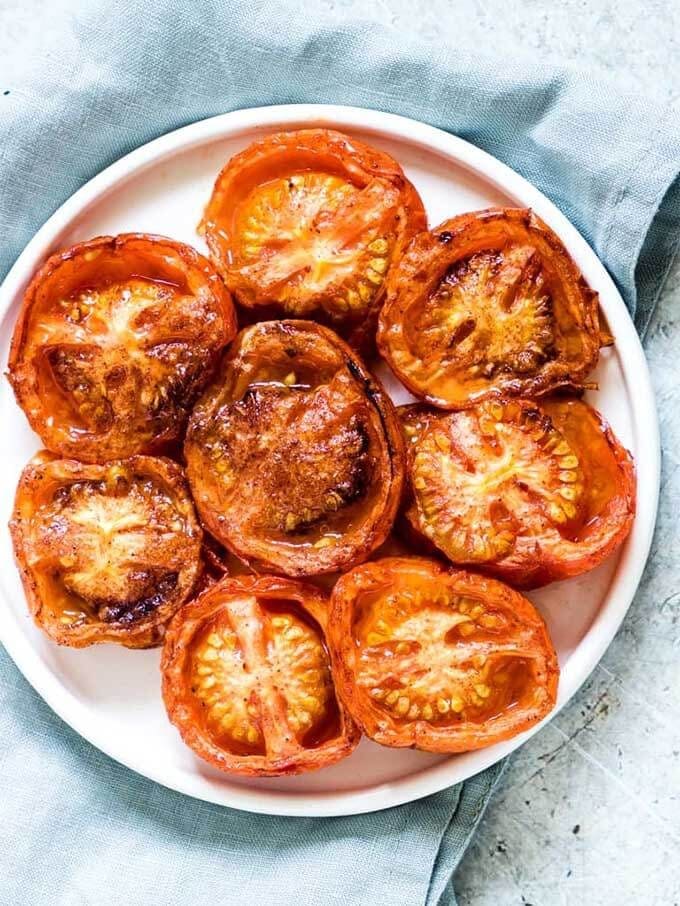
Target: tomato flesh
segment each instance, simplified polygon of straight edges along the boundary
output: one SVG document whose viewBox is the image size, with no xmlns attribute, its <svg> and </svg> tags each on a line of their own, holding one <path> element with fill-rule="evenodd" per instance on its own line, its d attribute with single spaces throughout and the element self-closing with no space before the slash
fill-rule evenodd
<svg viewBox="0 0 680 906">
<path fill-rule="evenodd" d="M 543 363 L 555 355 L 554 330 L 550 298 L 544 277 L 534 249 L 529 246 L 515 246 L 502 256 L 491 252 L 481 252 L 459 262 L 450 269 L 427 303 L 416 309 L 405 328 L 409 343 L 429 371 L 428 382 L 437 383 L 444 380 L 442 372 L 449 369 L 473 382 L 482 376 L 487 379 L 510 372 L 521 375 L 534 373 Z"/>
<path fill-rule="evenodd" d="M 622 542 L 630 528 L 635 503 L 631 459 L 589 406 L 578 400 L 537 403 L 524 400 L 488 401 L 464 412 L 437 415 L 416 407 L 403 409 L 404 430 L 408 440 L 412 502 L 406 510 L 410 523 L 454 563 L 476 565 L 520 585 L 534 586 L 591 569 Z"/>
<path fill-rule="evenodd" d="M 164 655 L 164 694 L 169 713 L 190 745 L 198 754 L 225 770 L 241 773 L 294 773 L 322 766 L 348 754 L 356 743 L 356 732 L 337 702 L 323 631 L 325 601 L 316 589 L 286 580 L 245 578 L 240 580 L 226 579 L 212 587 L 174 621 Z"/>
<path fill-rule="evenodd" d="M 31 423 L 50 449 L 88 461 L 105 461 L 155 449 L 178 436 L 195 397 L 209 377 L 218 354 L 235 332 L 235 320 L 230 298 L 207 261 L 186 246 L 164 239 L 133 234 L 95 239 L 51 257 L 29 286 L 14 336 L 10 360 L 10 375 L 15 392 Z"/>
<path fill-rule="evenodd" d="M 365 558 L 386 539 L 399 503 L 403 471 L 403 448 L 392 404 L 352 352 L 335 334 L 309 321 L 267 322 L 242 331 L 232 348 L 221 375 L 199 403 L 191 419 L 185 447 L 189 476 L 201 517 L 214 535 L 237 556 L 262 568 L 291 575 L 309 575 L 336 571 Z"/>
<path fill-rule="evenodd" d="M 114 641 L 130 647 L 143 647 L 160 642 L 165 624 L 190 593 L 201 571 L 201 534 L 180 468 L 167 460 L 137 457 L 103 466 L 84 466 L 73 461 L 50 459 L 31 462 L 22 475 L 11 525 L 17 557 L 24 570 L 24 582 L 32 612 L 39 625 L 60 643 L 78 647 L 101 641 Z"/>
<path fill-rule="evenodd" d="M 389 269 L 410 237 L 425 226 L 425 214 L 419 197 L 393 158 L 339 133 L 322 129 L 275 134 L 255 143 L 228 162 L 219 176 L 203 222 L 207 242 L 228 286 L 242 305 L 262 311 L 267 316 L 310 317 L 328 323 L 348 336 L 352 345 L 367 343 L 374 328 Z"/>
<path fill-rule="evenodd" d="M 418 397 L 444 409 L 462 409 L 486 399 L 502 396 L 540 395 L 562 386 L 580 387 L 597 360 L 599 346 L 608 341 L 600 331 L 596 294 L 588 287 L 557 236 L 530 211 L 515 209 L 491 209 L 461 215 L 413 239 L 390 276 L 386 302 L 381 312 L 378 334 L 379 349 L 399 378 Z"/>
<path fill-rule="evenodd" d="M 502 712 L 519 699 L 530 677 L 525 659 L 513 650 L 509 655 L 503 647 L 503 630 L 507 630 L 508 620 L 500 613 L 485 609 L 483 601 L 468 595 L 448 594 L 437 585 L 431 588 L 403 589 L 374 603 L 368 614 L 354 630 L 360 653 L 356 683 L 367 692 L 378 708 L 398 720 L 415 720 L 420 718 L 444 726 L 467 720 L 482 722 Z M 475 643 L 469 650 L 464 642 Z M 479 652 L 471 657 L 470 649 Z"/>
<path fill-rule="evenodd" d="M 526 599 L 503 584 L 475 574 L 449 571 L 433 561 L 403 557 L 378 560 L 354 569 L 337 583 L 332 595 L 329 637 L 336 675 L 342 678 L 338 689 L 351 713 L 370 737 L 386 745 L 417 747 L 433 751 L 465 751 L 515 735 L 545 715 L 554 704 L 558 671 L 555 654 L 540 617 Z"/>
<path fill-rule="evenodd" d="M 196 696 L 206 709 L 212 732 L 226 745 L 261 754 L 266 751 L 262 727 L 267 721 L 263 711 L 272 701 L 260 697 L 258 690 L 264 683 L 269 689 L 275 684 L 282 702 L 277 701 L 277 718 L 284 720 L 297 742 L 304 745 L 307 736 L 314 736 L 320 723 L 327 724 L 329 711 L 334 712 L 337 732 L 337 710 L 327 657 L 319 635 L 294 612 L 263 614 L 254 597 L 231 601 L 225 605 L 226 615 L 215 620 L 197 640 L 192 656 L 193 678 L 197 689 Z M 263 638 L 249 627 L 259 625 Z M 262 648 L 266 650 L 264 659 L 259 655 Z"/>
<path fill-rule="evenodd" d="M 304 317 L 319 307 L 340 318 L 345 313 L 370 307 L 382 284 L 389 261 L 389 239 L 380 232 L 392 206 L 389 192 L 377 192 L 374 187 L 362 191 L 335 176 L 311 172 L 280 179 L 254 189 L 239 209 L 236 218 L 237 254 L 241 262 L 241 275 L 257 282 L 260 288 L 296 317 Z"/>
</svg>

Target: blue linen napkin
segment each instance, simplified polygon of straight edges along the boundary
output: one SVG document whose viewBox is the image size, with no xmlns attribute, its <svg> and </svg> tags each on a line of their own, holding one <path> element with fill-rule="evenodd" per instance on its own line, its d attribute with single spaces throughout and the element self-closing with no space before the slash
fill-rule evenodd
<svg viewBox="0 0 680 906">
<path fill-rule="evenodd" d="M 368 22 L 340 21 L 316 0 L 305 9 L 257 0 L 187 4 L 158 0 L 153 3 L 59 0 L 40 9 L 31 43 L 10 48 L 0 57 L 0 229 L 0 277 L 48 215 L 91 176 L 131 149 L 167 131 L 205 117 L 242 107 L 299 101 L 353 104 L 404 114 L 459 134 L 510 164 L 551 197 L 591 243 L 616 280 L 640 330 L 644 330 L 680 237 L 680 115 L 621 90 L 619 83 L 595 80 L 567 70 L 466 54 L 442 43 L 433 46 Z M 367 816 L 320 820 L 265 818 L 197 802 L 159 787 L 117 765 L 75 735 L 38 699 L 0 648 L 0 903 L 61 906 L 156 903 L 201 906 L 218 902 L 310 906 L 324 904 L 456 904 L 451 879 L 502 769 L 499 765 L 460 786 L 412 804 Z"/>
</svg>

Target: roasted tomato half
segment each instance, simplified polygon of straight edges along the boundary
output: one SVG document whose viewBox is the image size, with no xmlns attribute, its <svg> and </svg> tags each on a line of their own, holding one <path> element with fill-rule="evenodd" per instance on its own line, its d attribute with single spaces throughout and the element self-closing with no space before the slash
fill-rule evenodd
<svg viewBox="0 0 680 906">
<path fill-rule="evenodd" d="M 580 387 L 598 359 L 600 345 L 612 340 L 600 331 L 597 295 L 588 287 L 559 238 L 529 209 L 492 209 L 460 215 L 415 238 L 390 276 L 386 302 L 379 317 L 378 348 L 397 375 L 416 396 L 444 409 L 460 409 L 489 397 L 515 395 L 535 397 L 565 386 Z"/>
<path fill-rule="evenodd" d="M 398 420 L 391 401 L 346 344 L 331 331 L 311 321 L 271 321 L 242 330 L 231 347 L 219 377 L 199 401 L 190 420 L 185 447 L 188 475 L 200 515 L 207 528 L 233 553 L 256 568 L 296 576 L 326 573 L 349 567 L 367 558 L 386 538 L 398 509 L 403 477 L 403 444 Z"/>
<path fill-rule="evenodd" d="M 632 459 L 597 412 L 580 399 L 553 399 L 538 402 L 523 400 L 487 401 L 467 411 L 447 414 L 427 411 L 417 406 L 402 409 L 408 448 L 411 501 L 407 509 L 408 521 L 454 563 L 472 565 L 522 587 L 534 587 L 583 573 L 597 566 L 622 543 L 631 528 L 635 510 L 635 479 Z"/>
<path fill-rule="evenodd" d="M 231 340 L 237 330 L 231 297 L 210 263 L 190 247 L 164 238 L 139 233 L 93 239 L 52 256 L 34 277 L 26 292 L 13 337 L 9 361 L 9 377 L 19 404 L 49 450 L 87 462 L 100 462 L 158 449 L 181 434 L 193 401 L 208 380 L 222 348 Z"/>
<path fill-rule="evenodd" d="M 270 135 L 256 142 L 230 160 L 219 175 L 202 224 L 209 248 L 227 283 L 241 304 L 276 316 L 309 317 L 325 321 L 358 343 L 375 323 L 384 293 L 384 282 L 393 262 L 399 258 L 407 241 L 427 224 L 421 200 L 396 161 L 386 154 L 338 132 L 322 129 L 310 129 Z"/>
<path fill-rule="evenodd" d="M 104 465 L 87 465 L 41 453 L 22 472 L 10 527 L 30 611 L 39 627 L 59 643 L 79 648 L 100 642 L 116 642 L 130 648 L 148 647 L 160 643 L 167 621 L 192 592 L 202 570 L 201 553 L 202 534 L 181 468 L 169 459 L 138 456 Z"/>
<path fill-rule="evenodd" d="M 336 697 L 324 635 L 327 601 L 316 587 L 287 579 L 244 577 L 222 580 L 180 610 L 168 629 L 162 658 L 163 696 L 169 716 L 192 751 L 214 766 L 229 773 L 268 776 L 301 773 L 329 765 L 350 754 L 359 741 L 359 731 Z"/>
<path fill-rule="evenodd" d="M 425 558 L 387 558 L 359 566 L 339 580 L 332 593 L 328 635 L 338 694 L 367 736 L 384 745 L 453 753 L 475 749 L 516 736 L 544 717 L 555 705 L 559 671 L 556 655 L 542 618 L 525 597 L 494 579 L 462 571 L 453 571 Z"/>
</svg>

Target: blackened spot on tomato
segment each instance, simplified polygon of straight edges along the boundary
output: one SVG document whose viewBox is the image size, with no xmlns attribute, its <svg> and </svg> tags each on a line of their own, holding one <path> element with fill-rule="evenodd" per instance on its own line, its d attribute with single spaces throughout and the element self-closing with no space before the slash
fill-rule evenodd
<svg viewBox="0 0 680 906">
<path fill-rule="evenodd" d="M 394 457 L 397 454 L 392 441 L 390 429 L 385 417 L 381 394 L 379 390 L 370 378 L 364 377 L 359 366 L 349 357 L 346 361 L 346 365 L 352 376 L 362 383 L 364 392 L 366 396 L 375 407 L 379 415 L 385 433 L 390 457 Z"/>
<path fill-rule="evenodd" d="M 84 480 L 82 481 L 75 481 L 69 484 L 60 485 L 53 494 L 52 501 L 60 508 L 66 508 L 72 506 L 79 498 L 88 497 L 94 494 L 100 493 L 104 493 L 106 488 L 105 483 L 98 481 Z"/>
<path fill-rule="evenodd" d="M 137 585 L 146 586 L 143 596 L 131 601 L 93 601 L 99 616 L 104 622 L 115 622 L 127 625 L 135 623 L 152 613 L 165 602 L 177 586 L 178 578 L 178 572 L 169 572 L 159 577 L 155 571 L 149 570 L 130 575 L 130 581 Z M 150 593 L 152 587 L 154 591 Z"/>
<path fill-rule="evenodd" d="M 463 342 L 476 329 L 476 322 L 474 318 L 468 317 L 457 326 L 453 332 L 449 343 L 449 347 L 455 346 Z"/>
<path fill-rule="evenodd" d="M 370 378 L 364 376 L 359 366 L 350 358 L 346 359 L 347 368 L 354 378 L 362 384 L 363 392 L 374 404 L 378 396 L 378 392 L 377 389 Z"/>
<path fill-rule="evenodd" d="M 448 231 L 443 231 L 442 233 L 438 234 L 437 239 L 444 244 L 447 244 L 451 242 L 453 238 L 453 234 Z"/>
<path fill-rule="evenodd" d="M 292 346 L 288 346 L 284 348 L 284 350 L 286 355 L 290 358 L 294 358 L 299 354 L 296 348 Z"/>
<path fill-rule="evenodd" d="M 367 383 L 365 378 L 356 362 L 351 358 L 347 358 L 346 363 L 348 369 L 354 378 L 359 381 L 363 383 Z"/>
<path fill-rule="evenodd" d="M 108 390 L 112 390 L 118 388 L 125 382 L 127 374 L 127 370 L 125 366 L 121 365 L 116 365 L 108 371 L 105 377 L 106 386 Z"/>
<path fill-rule="evenodd" d="M 366 425 L 355 415 L 350 422 L 349 443 L 354 458 L 350 472 L 346 479 L 335 486 L 332 490 L 340 496 L 345 505 L 354 501 L 365 495 L 370 484 L 370 464 L 368 454 L 370 440 Z"/>
<path fill-rule="evenodd" d="M 75 391 L 89 391 L 92 386 L 87 374 L 92 365 L 94 359 L 96 347 L 75 346 L 63 344 L 46 348 L 44 355 L 51 369 L 55 382 L 64 390 L 69 393 Z"/>
</svg>

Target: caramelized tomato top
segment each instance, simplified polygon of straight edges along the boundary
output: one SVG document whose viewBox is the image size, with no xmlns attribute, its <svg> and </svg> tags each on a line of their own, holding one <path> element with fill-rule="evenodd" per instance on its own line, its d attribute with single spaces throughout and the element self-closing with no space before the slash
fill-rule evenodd
<svg viewBox="0 0 680 906">
<path fill-rule="evenodd" d="M 14 333 L 9 362 L 9 375 L 18 401 L 33 427 L 50 450 L 89 462 L 104 461 L 150 451 L 179 436 L 196 395 L 205 384 L 223 347 L 230 341 L 236 330 L 235 315 L 229 294 L 209 262 L 191 248 L 168 239 L 140 234 L 126 234 L 115 237 L 99 237 L 52 256 L 30 282 Z"/>
<path fill-rule="evenodd" d="M 405 433 L 408 439 L 411 502 L 406 513 L 410 523 L 455 563 L 474 565 L 524 587 L 533 587 L 591 570 L 623 542 L 631 527 L 635 508 L 635 483 L 632 459 L 597 413 L 583 401 L 575 399 L 549 399 L 537 403 L 525 400 L 488 401 L 464 412 L 448 414 L 430 412 L 419 406 L 402 409 Z"/>
<path fill-rule="evenodd" d="M 164 698 L 169 715 L 187 743 L 197 754 L 224 771 L 253 775 L 273 775 L 299 773 L 330 764 L 349 754 L 358 742 L 358 731 L 336 698 L 324 636 L 327 601 L 315 587 L 284 579 L 243 577 L 222 580 L 177 614 L 166 637 L 162 666 Z"/>
<path fill-rule="evenodd" d="M 201 571 L 201 533 L 180 467 L 165 458 L 137 457 L 100 466 L 56 459 L 45 454 L 36 457 L 22 472 L 11 527 L 15 550 L 31 611 L 38 625 L 59 643 L 79 647 L 105 641 L 118 642 L 128 647 L 145 647 L 160 642 L 166 622 L 190 594 Z"/>
<path fill-rule="evenodd" d="M 500 395 L 538 396 L 563 386 L 580 387 L 598 359 L 599 348 L 604 339 L 599 327 L 597 295 L 589 288 L 558 237 L 531 210 L 491 209 L 460 215 L 415 238 L 390 276 L 387 299 L 380 316 L 378 347 L 395 372 L 415 395 L 443 409 L 461 409 L 481 400 Z"/>
<path fill-rule="evenodd" d="M 376 741 L 389 746 L 409 746 L 437 752 L 467 751 L 512 737 L 545 716 L 555 703 L 559 671 L 556 656 L 542 619 L 527 599 L 498 581 L 466 572 L 448 570 L 433 561 L 418 558 L 386 558 L 360 566 L 341 578 L 333 590 L 329 620 L 329 639 L 339 694 L 366 734 Z"/>
<path fill-rule="evenodd" d="M 219 175 L 202 222 L 209 248 L 226 281 L 243 306 L 271 309 L 269 313 L 320 319 L 358 340 L 374 323 L 382 298 L 385 277 L 410 237 L 427 226 L 421 200 L 395 160 L 385 153 L 340 133 L 323 129 L 309 129 L 268 135 L 231 159 Z"/>
<path fill-rule="evenodd" d="M 403 443 L 392 403 L 351 350 L 332 332 L 312 322 L 277 321 L 258 324 L 241 332 L 231 348 L 218 379 L 198 403 L 191 418 L 185 448 L 189 478 L 201 518 L 210 531 L 236 555 L 258 567 L 291 575 L 309 575 L 336 571 L 364 559 L 385 540 L 395 516 L 403 480 Z"/>
</svg>

